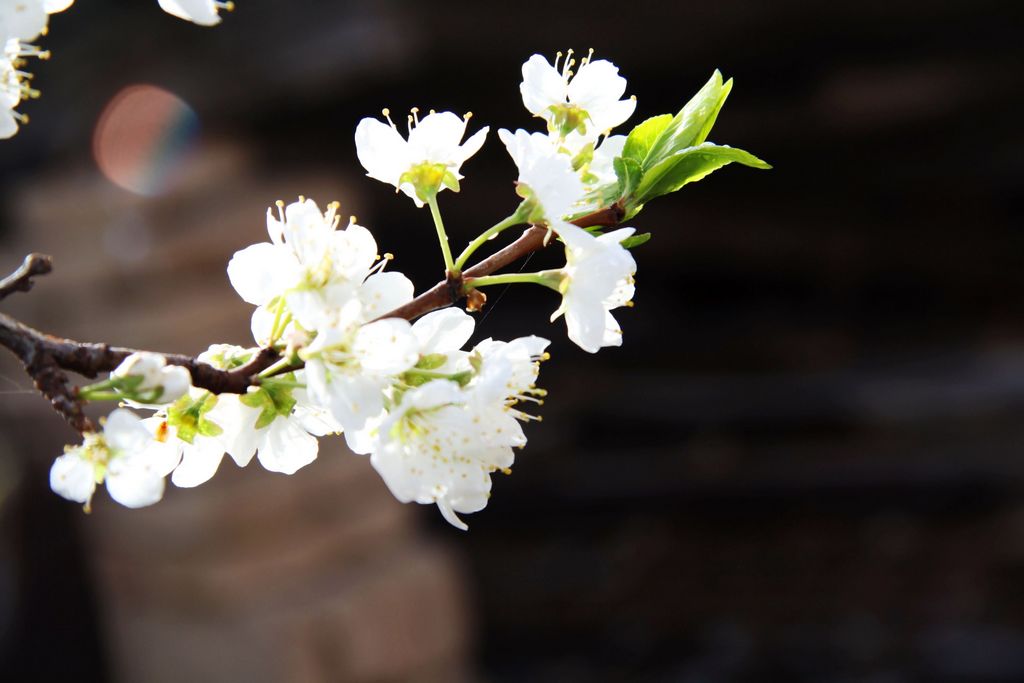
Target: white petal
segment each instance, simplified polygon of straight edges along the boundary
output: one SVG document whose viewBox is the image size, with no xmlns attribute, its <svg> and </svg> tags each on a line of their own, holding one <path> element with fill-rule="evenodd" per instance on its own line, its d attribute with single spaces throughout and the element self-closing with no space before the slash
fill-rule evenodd
<svg viewBox="0 0 1024 683">
<path fill-rule="evenodd" d="M 171 475 L 171 480 L 174 485 L 187 488 L 194 487 L 206 482 L 215 474 L 223 458 L 224 452 L 224 447 L 212 439 L 197 436 L 192 444 L 183 444 L 181 462 Z"/>
<path fill-rule="evenodd" d="M 467 121 L 452 112 L 435 112 L 424 117 L 409 134 L 409 145 L 412 151 L 412 163 L 428 162 L 448 164 L 454 162 L 459 153 L 458 148 L 466 129 Z"/>
<path fill-rule="evenodd" d="M 618 67 L 606 60 L 596 60 L 588 63 L 579 68 L 568 86 L 568 97 L 571 102 L 588 111 L 594 107 L 617 101 L 624 94 L 627 84 L 626 79 L 618 75 Z"/>
<path fill-rule="evenodd" d="M 459 167 L 467 160 L 477 153 L 482 147 L 490 128 L 486 126 L 473 134 L 464 144 L 459 147 L 458 153 L 456 159 L 456 166 Z"/>
<path fill-rule="evenodd" d="M 360 162 L 366 170 L 369 177 L 397 186 L 401 175 L 414 163 L 408 156 L 408 142 L 392 127 L 374 118 L 363 118 L 356 127 L 355 137 L 357 156 Z"/>
<path fill-rule="evenodd" d="M 317 459 L 318 441 L 314 436 L 305 431 L 291 419 L 280 417 L 264 429 L 259 448 L 258 458 L 264 469 L 290 475 Z"/>
<path fill-rule="evenodd" d="M 445 497 L 442 497 L 437 500 L 437 505 L 442 515 L 449 524 L 463 531 L 468 531 L 468 525 L 461 520 L 456 514 L 451 505 Z"/>
<path fill-rule="evenodd" d="M 381 374 L 396 374 L 404 371 L 413 366 L 418 360 L 417 344 L 409 323 L 403 319 L 389 318 L 364 325 L 357 331 L 352 347 L 352 352 L 358 359 L 361 366 L 369 372 Z"/>
<path fill-rule="evenodd" d="M 259 411 L 242 404 L 237 395 L 223 394 L 218 397 L 216 405 L 206 414 L 206 418 L 221 427 L 222 432 L 216 439 L 236 463 L 240 467 L 245 467 L 251 460 L 257 448 L 258 438 L 255 428 L 255 423 L 259 416 Z"/>
<path fill-rule="evenodd" d="M 330 244 L 332 265 L 335 271 L 352 280 L 362 280 L 373 264 L 377 257 L 378 247 L 372 233 L 364 227 L 353 223 L 343 230 L 337 231 L 332 234 Z"/>
<path fill-rule="evenodd" d="M 217 7 L 213 0 L 158 0 L 160 7 L 166 12 L 177 17 L 200 25 L 211 26 L 218 24 L 221 20 L 218 14 Z"/>
<path fill-rule="evenodd" d="M 448 353 L 461 349 L 472 335 L 475 327 L 475 320 L 460 308 L 451 307 L 426 314 L 415 322 L 412 327 L 412 331 L 416 337 L 420 354 Z"/>
<path fill-rule="evenodd" d="M 95 490 L 95 472 L 93 464 L 79 456 L 74 450 L 56 458 L 51 468 L 49 477 L 51 490 L 69 500 L 84 504 L 90 500 Z"/>
<path fill-rule="evenodd" d="M 358 295 L 363 307 L 363 315 L 366 320 L 373 320 L 412 300 L 414 292 L 414 285 L 404 274 L 394 271 L 377 273 L 365 280 L 359 289 Z"/>
<path fill-rule="evenodd" d="M 227 267 L 229 280 L 241 298 L 250 304 L 261 305 L 268 303 L 271 299 L 284 293 L 297 279 L 298 264 L 288 247 L 266 243 L 260 243 L 248 247 L 235 253 Z"/>
<path fill-rule="evenodd" d="M 23 42 L 31 42 L 43 32 L 47 25 L 48 19 L 43 2 L 39 0 L 3 0 L 0 4 L 0 34 L 8 38 L 16 38 Z"/>
<path fill-rule="evenodd" d="M 12 114 L 10 110 L 0 110 L 0 139 L 8 139 L 16 134 L 18 130 L 18 126 L 17 121 Z"/>
<path fill-rule="evenodd" d="M 61 12 L 69 8 L 73 4 L 74 0 L 44 0 L 44 8 L 47 14 L 52 14 Z"/>
<path fill-rule="evenodd" d="M 109 494 L 117 502 L 129 508 L 139 508 L 154 504 L 162 498 L 165 487 L 165 479 L 148 471 L 131 466 L 121 470 L 114 467 L 113 462 L 106 478 L 106 486 Z"/>
<path fill-rule="evenodd" d="M 126 409 L 118 408 L 113 411 L 107 416 L 103 431 L 104 438 L 113 450 L 129 455 L 144 450 L 153 440 L 152 435 L 147 429 L 138 416 Z"/>
<path fill-rule="evenodd" d="M 523 79 L 520 89 L 525 107 L 532 113 L 539 116 L 543 116 L 548 108 L 554 105 L 564 104 L 566 100 L 567 86 L 564 77 L 543 56 L 536 54 L 529 58 L 522 68 Z"/>
<path fill-rule="evenodd" d="M 568 335 L 571 340 L 583 349 L 591 353 L 595 353 L 600 350 L 604 338 L 605 322 L 605 310 L 599 302 L 571 302 L 565 314 Z"/>
</svg>

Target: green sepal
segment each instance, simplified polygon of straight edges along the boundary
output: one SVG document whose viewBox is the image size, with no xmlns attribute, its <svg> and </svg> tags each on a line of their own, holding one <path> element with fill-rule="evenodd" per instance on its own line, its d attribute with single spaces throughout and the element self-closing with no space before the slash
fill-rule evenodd
<svg viewBox="0 0 1024 683">
<path fill-rule="evenodd" d="M 224 432 L 220 426 L 204 417 L 216 404 L 218 400 L 217 396 L 205 391 L 197 400 L 188 395 L 183 396 L 168 407 L 167 412 L 167 421 L 168 425 L 175 428 L 177 437 L 187 443 L 192 444 L 196 435 L 209 436 L 216 436 Z"/>
<path fill-rule="evenodd" d="M 677 191 L 686 184 L 700 180 L 716 170 L 733 162 L 754 168 L 771 169 L 771 165 L 743 150 L 713 143 L 704 143 L 698 146 L 684 149 L 663 160 L 645 172 L 643 178 L 632 195 L 625 203 L 625 211 L 627 219 L 635 215 L 649 200 Z"/>
<path fill-rule="evenodd" d="M 632 235 L 624 239 L 620 242 L 621 246 L 627 249 L 632 249 L 648 242 L 651 238 L 652 234 L 649 232 L 645 233 Z"/>
<path fill-rule="evenodd" d="M 442 353 L 435 353 L 422 355 L 415 366 L 415 368 L 423 370 L 434 370 L 443 366 L 448 360 L 447 355 Z"/>
<path fill-rule="evenodd" d="M 442 185 L 450 189 L 455 192 L 460 192 L 460 184 L 456 175 L 450 171 L 446 171 L 442 179 Z"/>
<path fill-rule="evenodd" d="M 279 416 L 286 417 L 290 416 L 297 402 L 292 394 L 296 383 L 294 373 L 288 373 L 262 380 L 259 388 L 240 396 L 240 400 L 244 405 L 261 411 L 255 424 L 255 429 L 261 429 L 267 427 Z"/>
<path fill-rule="evenodd" d="M 468 370 L 453 374 L 448 378 L 463 387 L 467 386 L 474 376 L 476 372 L 469 370 Z"/>
</svg>

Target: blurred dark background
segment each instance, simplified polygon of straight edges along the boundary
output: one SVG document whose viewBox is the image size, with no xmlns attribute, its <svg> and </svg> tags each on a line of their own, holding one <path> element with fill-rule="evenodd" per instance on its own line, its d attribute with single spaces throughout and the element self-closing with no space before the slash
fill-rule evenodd
<svg viewBox="0 0 1024 683">
<path fill-rule="evenodd" d="M 478 338 L 541 334 L 555 341 L 541 378 L 551 396 L 511 477 L 498 477 L 490 504 L 458 534 L 432 508 L 398 505 L 364 461 L 326 444 L 319 461 L 291 478 L 229 464 L 200 490 L 171 490 L 162 504 L 138 512 L 116 507 L 100 491 L 91 516 L 49 492 L 46 471 L 72 434 L 6 357 L 0 366 L 0 665 L 4 680 L 680 681 L 899 682 L 1024 681 L 1024 335 L 1021 180 L 1024 175 L 1024 6 L 1014 1 L 514 3 L 242 0 L 216 29 L 203 29 L 162 14 L 154 0 L 83 1 L 50 21 L 51 61 L 32 65 L 44 98 L 21 107 L 33 122 L 0 147 L 2 269 L 11 270 L 29 250 L 53 253 L 57 269 L 31 293 L 4 301 L 4 310 L 55 334 L 192 353 L 213 342 L 248 343 L 247 307 L 232 294 L 223 269 L 233 250 L 264 239 L 264 207 L 301 193 L 355 214 L 421 289 L 437 280 L 439 260 L 428 214 L 361 173 L 351 135 L 360 117 L 413 106 L 474 112 L 472 126 L 535 128 L 519 98 L 520 65 L 531 53 L 590 48 L 619 65 L 639 103 L 633 122 L 679 108 L 718 67 L 737 83 L 710 139 L 747 149 L 776 165 L 770 173 L 730 167 L 649 206 L 634 223 L 655 238 L 640 249 L 636 307 L 620 314 L 626 345 L 590 356 L 566 341 L 563 325 L 546 323 L 556 301 L 547 292 L 511 290 L 478 318 Z M 461 244 L 514 207 L 514 168 L 494 135 L 465 167 L 462 191 L 441 200 L 452 241 Z M 117 94 L 138 83 L 161 87 L 152 129 L 126 138 L 96 122 Z M 529 267 L 554 267 L 558 255 L 543 253 Z"/>
</svg>

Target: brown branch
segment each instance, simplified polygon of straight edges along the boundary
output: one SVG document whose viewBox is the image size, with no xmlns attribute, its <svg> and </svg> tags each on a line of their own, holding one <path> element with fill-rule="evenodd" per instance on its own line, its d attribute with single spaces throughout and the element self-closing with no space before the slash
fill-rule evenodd
<svg viewBox="0 0 1024 683">
<path fill-rule="evenodd" d="M 545 241 L 546 229 L 534 226 L 528 228 L 512 243 L 460 274 L 449 274 L 445 281 L 439 283 L 407 303 L 377 318 L 401 318 L 412 320 L 432 311 L 452 305 L 467 294 L 464 285 L 466 279 L 489 275 L 548 245 Z M 576 219 L 572 223 L 580 227 L 611 227 L 619 224 L 624 216 L 622 207 L 617 204 Z"/>
<path fill-rule="evenodd" d="M 27 292 L 33 287 L 32 277 L 49 273 L 52 269 L 52 261 L 49 256 L 36 253 L 32 253 L 25 257 L 21 266 L 9 276 L 0 281 L 0 301 L 15 291 Z"/>
<path fill-rule="evenodd" d="M 79 432 L 93 431 L 95 427 L 83 413 L 82 404 L 65 371 L 70 371 L 89 378 L 114 370 L 125 358 L 140 350 L 97 343 L 89 343 L 51 336 L 0 313 L 0 343 L 20 359 L 39 391 L 50 400 L 53 407 Z M 515 241 L 462 273 L 448 273 L 446 279 L 409 302 L 381 317 L 394 317 L 412 320 L 434 310 L 454 304 L 467 295 L 465 284 L 473 278 L 488 275 L 546 246 L 547 229 L 533 226 L 526 229 Z M 168 363 L 188 368 L 194 386 L 215 393 L 245 393 L 249 387 L 258 383 L 257 375 L 280 359 L 279 353 L 272 348 L 261 348 L 246 365 L 230 370 L 217 369 L 190 356 L 175 354 L 163 354 Z M 50 256 L 31 253 L 14 273 L 0 281 L 0 300 L 16 291 L 28 291 L 32 286 L 32 277 L 50 272 L 52 268 Z M 624 216 L 621 207 L 616 205 L 573 220 L 580 227 L 610 227 L 618 224 Z M 299 370 L 302 365 L 291 365 L 283 371 Z"/>
</svg>

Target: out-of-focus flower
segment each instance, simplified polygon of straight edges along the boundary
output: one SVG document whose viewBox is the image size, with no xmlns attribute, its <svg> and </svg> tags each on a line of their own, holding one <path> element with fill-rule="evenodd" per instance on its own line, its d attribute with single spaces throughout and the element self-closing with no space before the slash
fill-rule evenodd
<svg viewBox="0 0 1024 683">
<path fill-rule="evenodd" d="M 158 0 L 160 7 L 166 12 L 176 17 L 204 26 L 213 26 L 219 24 L 221 20 L 219 10 L 231 11 L 234 9 L 234 3 L 229 1 L 225 2 L 214 0 Z"/>
<path fill-rule="evenodd" d="M 88 510 L 97 484 L 105 482 L 111 497 L 123 505 L 134 508 L 150 505 L 161 499 L 164 491 L 164 479 L 178 463 L 179 455 L 177 449 L 155 438 L 140 418 L 126 409 L 116 409 L 106 419 L 102 432 L 85 433 L 83 445 L 68 448 L 64 454 L 56 459 L 50 471 L 50 485 L 55 492 L 70 500 L 84 504 Z"/>
</svg>

